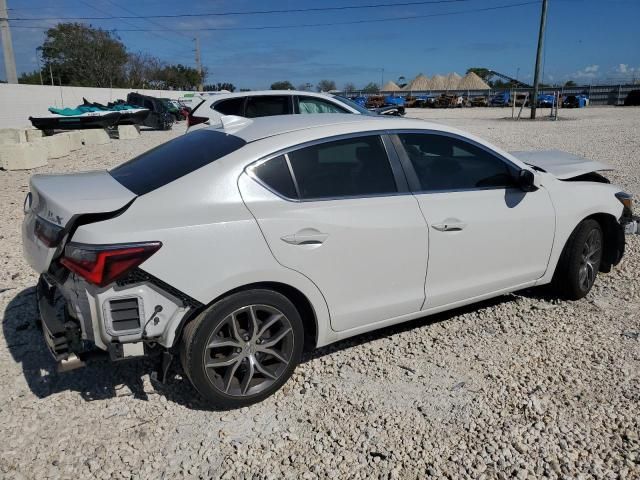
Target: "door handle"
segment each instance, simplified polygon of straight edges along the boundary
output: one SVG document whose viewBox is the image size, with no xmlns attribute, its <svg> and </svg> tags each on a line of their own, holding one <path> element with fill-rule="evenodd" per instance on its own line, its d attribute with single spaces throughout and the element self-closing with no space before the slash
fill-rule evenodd
<svg viewBox="0 0 640 480">
<path fill-rule="evenodd" d="M 280 237 L 285 242 L 294 245 L 320 245 L 327 239 L 329 235 L 321 232 L 315 229 L 303 229 L 294 234 L 291 234 Z"/>
<path fill-rule="evenodd" d="M 436 230 L 445 232 L 460 231 L 464 229 L 467 225 L 467 224 L 456 219 L 446 219 L 441 223 L 432 225 L 432 228 L 436 229 Z"/>
</svg>

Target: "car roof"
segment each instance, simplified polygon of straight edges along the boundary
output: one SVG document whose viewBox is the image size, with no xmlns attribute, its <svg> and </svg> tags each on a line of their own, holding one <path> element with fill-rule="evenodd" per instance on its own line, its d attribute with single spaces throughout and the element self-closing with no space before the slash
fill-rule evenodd
<svg viewBox="0 0 640 480">
<path fill-rule="evenodd" d="M 287 96 L 298 95 L 313 96 L 323 98 L 335 96 L 330 93 L 293 90 L 261 90 L 259 91 L 251 91 L 224 93 L 213 92 L 209 93 L 201 93 L 198 95 L 208 101 L 217 101 L 223 99 L 240 97 L 255 96 L 289 95 Z"/>
<path fill-rule="evenodd" d="M 239 120 L 226 128 L 220 125 L 208 127 L 209 130 L 222 131 L 244 139 L 247 143 L 266 138 L 296 131 L 316 129 L 334 126 L 340 130 L 347 130 L 354 133 L 371 130 L 425 129 L 452 132 L 458 132 L 457 130 L 438 124 L 416 119 L 408 119 L 395 117 L 379 116 L 354 115 L 338 113 L 327 113 L 323 114 L 266 116 L 250 119 L 246 119 L 242 117 L 225 117 Z"/>
</svg>

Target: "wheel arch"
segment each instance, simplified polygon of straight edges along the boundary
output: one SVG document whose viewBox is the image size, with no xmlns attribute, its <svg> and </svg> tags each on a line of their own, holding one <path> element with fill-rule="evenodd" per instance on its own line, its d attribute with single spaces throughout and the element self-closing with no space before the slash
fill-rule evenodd
<svg viewBox="0 0 640 480">
<path fill-rule="evenodd" d="M 193 311 L 187 316 L 183 320 L 178 328 L 173 341 L 173 347 L 179 345 L 185 326 L 195 319 L 199 314 L 224 298 L 239 292 L 256 289 L 265 289 L 272 290 L 281 294 L 294 304 L 300 315 L 303 323 L 304 333 L 304 344 L 303 351 L 307 352 L 315 349 L 318 342 L 318 318 L 315 310 L 311 302 L 304 293 L 292 286 L 281 282 L 265 281 L 242 285 L 232 289 L 220 295 L 207 304 Z"/>
<path fill-rule="evenodd" d="M 598 222 L 603 232 L 603 254 L 600 271 L 606 273 L 610 271 L 612 266 L 617 265 L 620 261 L 624 253 L 625 245 L 624 233 L 617 219 L 612 215 L 608 213 L 595 213 L 583 219 L 576 226 L 588 219 L 592 219 Z"/>
</svg>

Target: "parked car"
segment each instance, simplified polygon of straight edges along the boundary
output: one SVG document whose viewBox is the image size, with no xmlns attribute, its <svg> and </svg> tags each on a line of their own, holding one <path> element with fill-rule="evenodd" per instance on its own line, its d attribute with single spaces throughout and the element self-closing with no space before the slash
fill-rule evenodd
<svg viewBox="0 0 640 480">
<path fill-rule="evenodd" d="M 241 92 L 213 95 L 205 99 L 197 106 L 193 110 L 187 118 L 188 131 L 217 124 L 223 115 L 234 115 L 249 118 L 278 115 L 300 114 L 339 113 L 365 115 L 388 115 L 395 116 L 404 114 L 404 107 L 397 106 L 368 109 L 348 98 L 332 94 L 287 90 Z"/>
<path fill-rule="evenodd" d="M 563 108 L 582 108 L 587 106 L 589 101 L 588 97 L 583 94 L 579 95 L 570 95 L 565 98 L 562 103 Z"/>
<path fill-rule="evenodd" d="M 417 120 L 355 115 L 326 114 L 255 118 L 223 117 L 220 128 L 208 128 L 178 137 L 110 170 L 58 175 L 32 175 L 22 230 L 25 259 L 40 276 L 37 297 L 46 343 L 61 366 L 78 366 L 87 343 L 108 352 L 112 360 L 161 356 L 163 373 L 175 355 L 198 392 L 213 405 L 226 408 L 240 407 L 262 400 L 280 388 L 291 375 L 303 352 L 352 336 L 529 287 L 551 284 L 557 294 L 576 301 L 592 289 L 598 272 L 607 272 L 622 259 L 626 232 L 637 232 L 637 222 L 631 211 L 631 197 L 596 172 L 607 166 L 557 151 L 508 153 L 478 138 L 446 126 Z M 66 305 L 59 317 L 55 304 Z"/>
<path fill-rule="evenodd" d="M 624 105 L 627 106 L 640 106 L 640 90 L 631 90 L 627 96 L 624 101 Z"/>
<path fill-rule="evenodd" d="M 539 108 L 550 108 L 555 107 L 556 98 L 554 95 L 550 94 L 540 94 L 538 95 L 537 106 Z"/>
<path fill-rule="evenodd" d="M 127 95 L 127 103 L 136 106 L 148 109 L 150 112 L 143 121 L 142 125 L 150 127 L 154 129 L 163 130 L 171 129 L 174 119 L 169 110 L 166 104 L 162 99 L 133 92 L 132 92 Z"/>
</svg>

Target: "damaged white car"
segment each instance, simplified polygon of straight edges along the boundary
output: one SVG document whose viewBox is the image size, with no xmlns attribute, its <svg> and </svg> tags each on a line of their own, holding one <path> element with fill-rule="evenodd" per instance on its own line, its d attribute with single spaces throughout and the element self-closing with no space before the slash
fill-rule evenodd
<svg viewBox="0 0 640 480">
<path fill-rule="evenodd" d="M 185 372 L 202 396 L 218 407 L 240 407 L 266 398 L 286 382 L 304 352 L 348 337 L 528 287 L 549 284 L 563 297 L 576 300 L 588 294 L 599 272 L 607 272 L 623 258 L 625 234 L 638 231 L 630 197 L 595 171 L 607 166 L 558 152 L 508 153 L 482 140 L 451 128 L 415 120 L 353 115 L 328 114 L 256 118 L 223 117 L 220 128 L 208 128 L 179 137 L 111 170 L 63 175 L 33 175 L 25 205 L 23 237 L 25 259 L 42 276 L 37 289 L 45 340 L 60 365 L 77 366 L 87 351 L 95 348 L 108 352 L 112 360 L 157 355 L 165 373 L 173 356 L 179 356 Z M 66 304 L 62 318 L 52 304 L 61 296 Z"/>
</svg>

